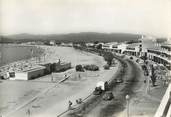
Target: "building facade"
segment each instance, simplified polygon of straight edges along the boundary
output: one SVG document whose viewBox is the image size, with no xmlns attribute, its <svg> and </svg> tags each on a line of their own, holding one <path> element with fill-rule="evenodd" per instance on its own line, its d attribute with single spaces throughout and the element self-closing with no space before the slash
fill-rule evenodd
<svg viewBox="0 0 171 117">
<path fill-rule="evenodd" d="M 40 66 L 33 68 L 27 70 L 15 72 L 15 77 L 13 78 L 10 79 L 12 80 L 29 80 L 37 78 L 44 75 L 45 73 L 44 74 L 45 68 L 46 67 Z"/>
<path fill-rule="evenodd" d="M 170 42 L 163 41 L 159 41 L 155 38 L 151 37 L 148 37 L 142 36 L 137 43 L 125 44 L 127 43 L 119 43 L 115 42 L 109 43 L 104 44 L 102 48 L 103 50 L 113 52 L 113 53 L 126 54 L 132 56 L 143 57 L 147 59 L 151 60 L 159 64 L 161 64 L 168 68 L 169 69 L 171 69 L 171 44 L 168 43 Z"/>
</svg>

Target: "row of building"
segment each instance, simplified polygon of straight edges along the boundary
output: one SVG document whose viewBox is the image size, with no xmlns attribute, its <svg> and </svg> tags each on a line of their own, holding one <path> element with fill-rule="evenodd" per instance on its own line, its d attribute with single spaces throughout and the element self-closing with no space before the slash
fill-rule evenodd
<svg viewBox="0 0 171 117">
<path fill-rule="evenodd" d="M 157 63 L 162 64 L 168 68 L 169 69 L 171 69 L 171 42 L 170 44 L 169 40 L 162 39 L 158 39 L 151 37 L 146 37 L 142 36 L 136 43 L 129 43 L 125 42 L 123 43 L 119 43 L 115 42 L 107 43 L 102 44 L 102 49 L 106 51 L 115 52 L 113 53 L 127 54 L 133 56 L 142 57 L 153 61 Z"/>
</svg>

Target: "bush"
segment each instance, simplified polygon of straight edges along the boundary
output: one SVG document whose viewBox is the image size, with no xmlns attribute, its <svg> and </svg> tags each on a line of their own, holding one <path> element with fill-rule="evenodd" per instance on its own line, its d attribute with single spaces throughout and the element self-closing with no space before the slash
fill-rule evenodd
<svg viewBox="0 0 171 117">
<path fill-rule="evenodd" d="M 160 66 L 160 70 L 167 70 L 165 66 Z"/>
<path fill-rule="evenodd" d="M 107 64 L 103 66 L 105 70 L 107 70 L 111 67 Z"/>
<path fill-rule="evenodd" d="M 83 65 L 76 65 L 76 69 L 75 67 L 76 71 L 79 71 L 84 72 L 84 70 L 82 66 Z"/>
<path fill-rule="evenodd" d="M 131 55 L 130 59 L 133 60 L 133 57 Z"/>
<path fill-rule="evenodd" d="M 86 70 L 94 71 L 98 71 L 99 69 L 99 67 L 95 65 L 85 65 L 84 68 Z"/>
<path fill-rule="evenodd" d="M 147 56 L 141 56 L 140 58 L 145 61 L 147 60 Z"/>
</svg>

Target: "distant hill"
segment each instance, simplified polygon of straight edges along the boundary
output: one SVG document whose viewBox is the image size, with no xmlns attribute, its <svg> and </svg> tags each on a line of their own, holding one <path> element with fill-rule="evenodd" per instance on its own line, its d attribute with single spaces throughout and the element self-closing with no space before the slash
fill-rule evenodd
<svg viewBox="0 0 171 117">
<path fill-rule="evenodd" d="M 41 41 L 54 40 L 62 42 L 92 42 L 96 41 L 103 42 L 109 42 L 116 41 L 121 42 L 125 41 L 136 40 L 142 36 L 136 34 L 118 33 L 103 33 L 87 32 L 83 32 L 81 33 L 77 33 L 61 34 L 57 34 L 41 35 L 23 34 L 19 34 L 13 35 L 3 36 L 0 41 L 9 42 L 19 42 L 36 41 L 34 40 Z"/>
</svg>

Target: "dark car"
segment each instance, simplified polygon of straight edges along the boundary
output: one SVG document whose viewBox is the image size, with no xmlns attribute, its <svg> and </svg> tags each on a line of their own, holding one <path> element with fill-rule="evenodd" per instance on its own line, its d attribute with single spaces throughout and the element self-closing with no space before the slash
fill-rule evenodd
<svg viewBox="0 0 171 117">
<path fill-rule="evenodd" d="M 137 59 L 136 62 L 139 63 L 139 59 Z"/>
<path fill-rule="evenodd" d="M 103 100 L 108 101 L 108 100 L 112 100 L 114 97 L 113 93 L 110 91 L 109 91 L 105 92 L 105 94 L 103 96 Z"/>
<path fill-rule="evenodd" d="M 122 83 L 123 81 L 123 79 L 115 79 L 115 82 L 118 83 Z"/>
<path fill-rule="evenodd" d="M 94 95 L 101 95 L 102 91 L 101 87 L 96 87 L 94 91 L 93 92 Z"/>
</svg>

